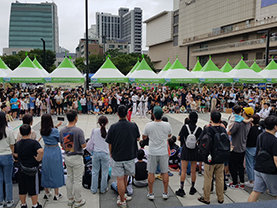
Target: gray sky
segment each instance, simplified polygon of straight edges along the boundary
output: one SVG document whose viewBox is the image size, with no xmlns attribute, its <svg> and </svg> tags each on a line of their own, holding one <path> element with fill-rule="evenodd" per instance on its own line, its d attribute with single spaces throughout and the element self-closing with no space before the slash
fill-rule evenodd
<svg viewBox="0 0 277 208">
<path fill-rule="evenodd" d="M 74 52 L 80 38 L 83 37 L 85 29 L 85 5 L 84 7 L 85 0 L 53 0 L 57 5 L 58 9 L 59 27 L 59 38 L 60 46 L 67 48 L 70 52 Z M 108 13 L 117 14 L 118 8 L 121 7 L 127 7 L 131 9 L 135 7 L 140 7 L 143 11 L 143 21 L 149 18 L 162 11 L 166 10 L 170 11 L 173 7 L 173 0 L 101 0 L 88 0 L 89 4 L 89 26 L 96 23 L 95 18 L 95 12 L 104 12 Z M 1 16 L 0 21 L 0 55 L 3 51 L 3 48 L 8 47 L 9 28 L 9 24 L 11 3 L 16 1 L 14 0 L 1 0 L 1 5 L 0 12 Z M 146 38 L 146 27 L 143 23 L 143 35 L 142 39 L 143 41 L 142 46 L 145 50 Z M 36 0 L 19 0 L 19 2 L 24 3 L 36 3 L 45 2 L 46 0 L 42 1 Z M 48 0 L 48 2 L 52 2 L 52 0 Z"/>
</svg>

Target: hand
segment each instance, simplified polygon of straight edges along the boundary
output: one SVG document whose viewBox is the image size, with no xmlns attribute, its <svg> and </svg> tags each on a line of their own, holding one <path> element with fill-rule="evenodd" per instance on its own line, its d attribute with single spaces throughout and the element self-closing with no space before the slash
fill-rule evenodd
<svg viewBox="0 0 277 208">
<path fill-rule="evenodd" d="M 58 127 L 62 125 L 62 121 L 60 121 L 56 126 Z"/>
<path fill-rule="evenodd" d="M 39 156 L 34 156 L 34 157 L 38 163 L 39 162 L 42 160 L 37 157 Z"/>
</svg>

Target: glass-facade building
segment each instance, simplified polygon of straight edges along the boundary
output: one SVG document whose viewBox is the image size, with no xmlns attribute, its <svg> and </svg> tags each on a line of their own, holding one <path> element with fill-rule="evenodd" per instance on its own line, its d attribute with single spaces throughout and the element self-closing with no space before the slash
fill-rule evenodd
<svg viewBox="0 0 277 208">
<path fill-rule="evenodd" d="M 37 4 L 25 3 L 21 3 L 17 2 L 11 4 L 10 22 L 9 35 L 9 48 L 36 48 L 43 49 L 43 44 L 41 38 L 45 39 L 46 49 L 58 52 L 59 46 L 58 18 L 57 13 L 57 7 L 55 3 L 43 3 Z"/>
</svg>

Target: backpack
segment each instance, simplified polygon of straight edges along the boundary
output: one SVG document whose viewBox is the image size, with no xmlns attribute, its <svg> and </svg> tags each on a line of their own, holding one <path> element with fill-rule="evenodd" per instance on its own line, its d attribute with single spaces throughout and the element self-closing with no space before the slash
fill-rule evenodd
<svg viewBox="0 0 277 208">
<path fill-rule="evenodd" d="M 187 148 L 190 149 L 195 149 L 196 147 L 197 140 L 195 135 L 198 129 L 198 128 L 197 126 L 193 133 L 192 134 L 188 125 L 186 125 L 189 135 L 187 137 L 185 143 Z"/>
<path fill-rule="evenodd" d="M 229 159 L 230 155 L 230 142 L 229 137 L 226 132 L 219 132 L 216 128 L 212 126 L 211 128 L 215 133 L 212 144 L 211 153 L 212 158 L 212 162 L 218 164 L 226 162 Z"/>
<path fill-rule="evenodd" d="M 207 160 L 208 155 L 211 153 L 212 139 L 210 132 L 208 132 L 203 135 L 203 136 L 200 140 L 198 146 L 198 154 L 199 154 L 205 163 Z"/>
</svg>

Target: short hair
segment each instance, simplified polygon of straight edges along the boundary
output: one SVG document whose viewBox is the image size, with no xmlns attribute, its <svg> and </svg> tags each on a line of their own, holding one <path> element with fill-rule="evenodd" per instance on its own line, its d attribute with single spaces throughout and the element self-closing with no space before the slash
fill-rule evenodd
<svg viewBox="0 0 277 208">
<path fill-rule="evenodd" d="M 33 119 L 32 115 L 30 114 L 25 114 L 22 119 L 23 124 L 31 125 L 30 124 L 32 123 Z"/>
<path fill-rule="evenodd" d="M 168 118 L 164 116 L 162 117 L 162 121 L 167 122 L 168 122 Z"/>
<path fill-rule="evenodd" d="M 20 133 L 22 136 L 26 136 L 30 135 L 31 131 L 31 129 L 30 125 L 26 124 L 24 124 L 20 127 L 19 131 L 20 129 Z"/>
<path fill-rule="evenodd" d="M 145 147 L 145 143 L 144 140 L 140 140 L 139 143 L 140 147 L 143 148 Z"/>
<path fill-rule="evenodd" d="M 69 122 L 73 122 L 78 115 L 76 110 L 69 110 L 66 114 L 66 116 Z"/>
<path fill-rule="evenodd" d="M 253 119 L 252 123 L 256 125 L 259 124 L 260 120 L 260 116 L 258 114 L 254 114 L 252 117 Z"/>
<path fill-rule="evenodd" d="M 222 123 L 225 127 L 226 129 L 228 125 L 228 122 L 224 121 L 222 121 Z"/>
<path fill-rule="evenodd" d="M 237 114 L 241 113 L 241 107 L 239 105 L 235 105 L 234 108 L 233 108 L 235 113 Z"/>
<path fill-rule="evenodd" d="M 171 138 L 174 143 L 177 141 L 176 135 L 175 137 L 174 134 Z"/>
<path fill-rule="evenodd" d="M 192 124 L 196 124 L 198 120 L 198 114 L 195 112 L 191 112 L 189 115 L 190 123 Z"/>
<path fill-rule="evenodd" d="M 268 117 L 264 120 L 265 126 L 265 128 L 268 130 L 272 130 L 277 124 L 277 117 L 272 115 Z"/>
<path fill-rule="evenodd" d="M 121 118 L 125 118 L 127 115 L 127 107 L 124 105 L 120 105 L 117 109 L 118 116 Z"/>
<path fill-rule="evenodd" d="M 221 118 L 221 114 L 218 110 L 214 110 L 212 111 L 210 116 L 213 123 L 220 123 Z"/>
<path fill-rule="evenodd" d="M 5 103 L 4 102 L 1 106 L 1 109 L 3 109 L 7 107 Z"/>
<path fill-rule="evenodd" d="M 141 149 L 139 150 L 138 151 L 138 157 L 137 158 L 138 160 L 142 160 L 145 155 L 144 151 Z"/>
</svg>

